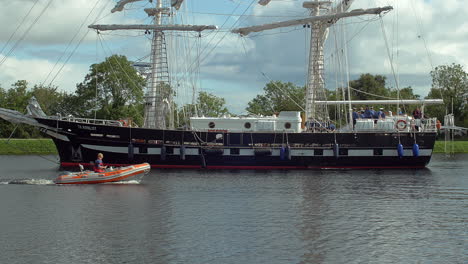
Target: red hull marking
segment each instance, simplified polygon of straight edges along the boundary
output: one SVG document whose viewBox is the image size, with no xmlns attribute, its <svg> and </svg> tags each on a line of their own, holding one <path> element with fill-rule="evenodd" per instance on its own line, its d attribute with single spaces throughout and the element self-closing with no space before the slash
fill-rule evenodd
<svg viewBox="0 0 468 264">
<path fill-rule="evenodd" d="M 250 170 L 264 170 L 287 169 L 421 169 L 426 167 L 424 165 L 418 166 L 229 166 L 217 165 L 215 166 L 208 166 L 204 169 L 215 169 L 213 170 L 222 169 L 227 169 Z M 202 169 L 202 165 L 149 165 L 153 168 L 174 169 Z M 61 165 L 63 167 L 75 167 L 79 164 L 86 165 L 92 165 L 88 163 L 80 163 L 62 162 Z M 129 166 L 133 164 L 107 164 L 105 165 L 112 166 Z"/>
<path fill-rule="evenodd" d="M 78 182 L 74 182 L 56 183 L 59 184 L 95 184 L 102 183 L 115 182 L 128 178 L 132 177 L 139 174 L 144 173 L 144 171 L 139 171 L 128 175 L 119 177 L 120 178 L 116 178 L 105 180 L 88 181 Z"/>
</svg>

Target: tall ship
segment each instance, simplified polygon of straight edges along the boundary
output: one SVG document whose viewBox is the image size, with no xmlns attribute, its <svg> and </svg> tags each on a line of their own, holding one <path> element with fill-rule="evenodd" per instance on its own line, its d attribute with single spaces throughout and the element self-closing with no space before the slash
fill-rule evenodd
<svg viewBox="0 0 468 264">
<path fill-rule="evenodd" d="M 327 101 L 324 79 L 324 45 L 328 35 L 328 29 L 338 21 L 349 17 L 365 15 L 380 15 L 393 9 L 389 6 L 348 11 L 354 1 L 344 0 L 335 5 L 330 1 L 306 1 L 302 6 L 309 11 L 310 17 L 235 29 L 231 33 L 245 36 L 251 33 L 285 27 L 303 25 L 311 30 L 305 100 L 305 108 L 303 112 L 284 111 L 272 116 L 209 117 L 191 116 L 189 127 L 174 129 L 173 118 L 167 116 L 167 101 L 173 100 L 165 95 L 164 87 L 170 86 L 165 32 L 186 31 L 200 32 L 218 28 L 210 25 L 180 25 L 163 23 L 168 16 L 183 4 L 183 0 L 155 0 L 149 1 L 153 6 L 144 10 L 152 19 L 152 25 L 92 25 L 88 27 L 99 31 L 114 30 L 138 30 L 152 33 L 151 55 L 145 103 L 144 127 L 136 127 L 121 120 L 108 120 L 60 116 L 46 116 L 35 99 L 30 102 L 27 115 L 8 109 L 0 109 L 0 117 L 10 122 L 27 124 L 37 127 L 52 139 L 56 145 L 62 167 L 88 163 L 95 159 L 97 153 L 104 153 L 106 164 L 118 166 L 148 162 L 153 168 L 222 169 L 275 169 L 378 168 L 424 168 L 430 161 L 437 134 L 436 118 L 424 118 L 424 105 L 441 104 L 442 100 L 421 100 Z M 353 108 L 358 105 L 405 105 L 421 104 L 422 114 L 418 117 L 398 114 L 374 117 L 370 116 L 356 118 Z M 345 112 L 344 125 L 337 127 L 330 121 L 328 107 L 333 104 L 341 106 Z M 111 12 L 121 12 L 127 4 L 145 0 L 120 0 Z M 258 4 L 267 5 L 270 0 L 260 0 Z"/>
</svg>

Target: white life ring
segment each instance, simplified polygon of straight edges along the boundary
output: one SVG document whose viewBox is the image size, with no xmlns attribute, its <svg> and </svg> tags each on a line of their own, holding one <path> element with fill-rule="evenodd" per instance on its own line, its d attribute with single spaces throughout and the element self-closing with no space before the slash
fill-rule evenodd
<svg viewBox="0 0 468 264">
<path fill-rule="evenodd" d="M 406 129 L 407 127 L 407 122 L 404 120 L 398 120 L 396 123 L 396 128 L 401 131 Z"/>
</svg>

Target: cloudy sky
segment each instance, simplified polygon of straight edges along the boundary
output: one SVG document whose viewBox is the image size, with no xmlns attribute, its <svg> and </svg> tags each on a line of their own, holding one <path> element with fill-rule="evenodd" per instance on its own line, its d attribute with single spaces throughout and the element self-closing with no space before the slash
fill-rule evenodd
<svg viewBox="0 0 468 264">
<path fill-rule="evenodd" d="M 248 101 L 261 92 L 265 84 L 271 80 L 290 81 L 298 85 L 305 85 L 310 30 L 301 26 L 268 31 L 242 37 L 229 33 L 232 28 L 306 17 L 308 13 L 299 0 L 272 0 L 268 6 L 257 5 L 257 0 L 186 0 L 179 13 L 174 19 L 175 23 L 196 24 L 213 24 L 220 27 L 219 31 L 203 32 L 200 39 L 196 34 L 174 34 L 170 42 L 174 48 L 170 50 L 172 69 L 187 72 L 182 64 L 197 65 L 201 67 L 191 67 L 190 73 L 201 76 L 198 80 L 186 79 L 177 81 L 179 86 L 196 83 L 204 90 L 226 98 L 229 110 L 242 114 Z M 124 54 L 131 60 L 137 60 L 149 54 L 149 37 L 141 32 L 103 32 L 99 38 L 95 32 L 86 28 L 90 23 L 111 24 L 150 23 L 149 18 L 138 9 L 150 6 L 147 0 L 128 5 L 124 12 L 113 14 L 109 12 L 118 0 L 12 0 L 2 4 L 0 12 L 0 86 L 7 88 L 17 80 L 24 79 L 32 84 L 51 83 L 66 91 L 74 91 L 77 83 L 82 81 L 92 63 L 100 62 L 113 53 Z M 382 17 L 370 16 L 343 19 L 330 29 L 325 52 L 327 88 L 332 89 L 346 81 L 348 72 L 352 81 L 364 73 L 381 74 L 388 76 L 388 87 L 396 87 L 396 82 L 391 68 L 390 57 L 400 87 L 412 86 L 417 93 L 426 95 L 431 85 L 430 71 L 433 67 L 443 64 L 459 63 L 468 69 L 468 5 L 461 0 L 355 0 L 350 9 L 379 7 L 391 5 L 395 9 Z M 191 88 L 178 93 L 187 103 Z M 345 58 L 349 64 L 345 68 Z"/>
</svg>

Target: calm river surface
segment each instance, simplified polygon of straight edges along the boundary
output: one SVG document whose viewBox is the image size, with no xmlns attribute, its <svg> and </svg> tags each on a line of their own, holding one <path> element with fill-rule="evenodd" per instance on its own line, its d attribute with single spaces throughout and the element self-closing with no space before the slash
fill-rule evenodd
<svg viewBox="0 0 468 264">
<path fill-rule="evenodd" d="M 53 185 L 51 180 L 58 174 L 58 166 L 37 156 L 0 156 L 0 263 L 275 263 L 468 263 L 468 155 L 457 155 L 453 158 L 447 158 L 443 155 L 434 155 L 429 168 L 424 170 L 282 171 L 180 171 L 154 170 L 139 183 L 80 186 L 67 186 Z"/>
</svg>

